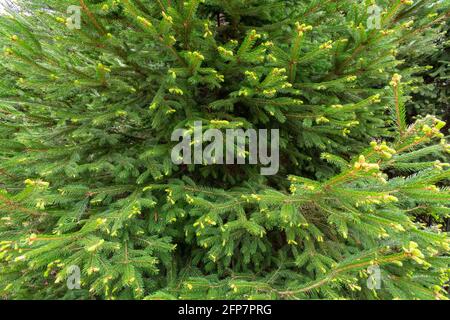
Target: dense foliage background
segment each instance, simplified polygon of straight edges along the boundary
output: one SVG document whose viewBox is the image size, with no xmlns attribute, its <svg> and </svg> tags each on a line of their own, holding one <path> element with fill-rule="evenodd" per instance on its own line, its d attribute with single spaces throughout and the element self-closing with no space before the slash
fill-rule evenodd
<svg viewBox="0 0 450 320">
<path fill-rule="evenodd" d="M 0 18 L 0 41 L 2 46 L 0 96 L 0 294 L 7 299 L 177 299 L 312 299 L 335 298 L 358 299 L 447 299 L 450 240 L 443 224 L 450 213 L 449 152 L 446 124 L 437 118 L 448 118 L 448 33 L 449 1 L 427 0 L 380 0 L 380 28 L 369 28 L 375 1 L 334 0 L 156 0 L 29 0 L 17 2 L 21 9 Z M 192 129 L 195 121 L 202 121 L 204 129 L 280 129 L 280 171 L 274 176 L 261 176 L 259 165 L 174 165 L 171 159 L 171 133 L 178 128 Z M 66 281 L 73 279 L 73 266 L 81 268 L 81 289 L 69 290 Z M 81 28 L 71 28 L 73 11 L 68 12 L 69 5 L 76 5 L 81 14 Z"/>
</svg>

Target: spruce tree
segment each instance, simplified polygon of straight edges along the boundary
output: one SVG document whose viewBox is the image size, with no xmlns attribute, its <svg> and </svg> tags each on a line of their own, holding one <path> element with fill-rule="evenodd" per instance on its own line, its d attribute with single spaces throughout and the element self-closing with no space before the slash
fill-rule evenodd
<svg viewBox="0 0 450 320">
<path fill-rule="evenodd" d="M 425 65 L 404 66 L 404 58 L 415 45 L 432 46 L 441 23 L 450 17 L 448 0 L 390 0 L 370 1 L 338 0 L 70 0 L 17 0 L 19 8 L 0 18 L 1 65 L 0 114 L 0 293 L 4 298 L 121 299 L 446 299 L 445 285 L 449 278 L 449 237 L 438 225 L 450 214 L 450 189 L 442 186 L 450 177 L 449 164 L 437 159 L 448 159 L 450 148 L 441 130 L 446 124 L 434 116 L 426 116 L 411 124 L 406 121 L 406 105 Z M 171 157 L 173 131 L 184 128 L 192 132 L 196 122 L 201 122 L 204 129 L 278 129 L 280 138 L 280 166 L 277 175 L 260 175 L 261 164 L 175 164 Z M 75 267 L 80 269 L 80 289 L 67 288 Z M 77 26 L 77 9 L 81 20 Z"/>
<path fill-rule="evenodd" d="M 418 57 L 411 57 L 409 61 L 410 66 L 418 61 L 424 65 L 429 65 L 429 71 L 422 74 L 422 78 L 423 84 L 417 86 L 413 92 L 413 103 L 410 104 L 408 109 L 410 117 L 423 116 L 429 114 L 437 114 L 448 122 L 450 118 L 449 83 L 450 75 L 450 42 L 449 38 L 450 32 L 450 20 L 448 20 L 440 37 L 435 40 L 437 49 L 423 53 Z M 450 128 L 448 123 L 446 129 Z"/>
</svg>

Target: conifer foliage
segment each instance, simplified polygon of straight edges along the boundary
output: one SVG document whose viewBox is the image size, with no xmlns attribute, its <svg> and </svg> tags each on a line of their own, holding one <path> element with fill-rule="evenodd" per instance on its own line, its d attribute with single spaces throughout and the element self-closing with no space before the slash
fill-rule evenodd
<svg viewBox="0 0 450 320">
<path fill-rule="evenodd" d="M 449 17 L 449 1 L 425 0 L 377 0 L 380 11 L 379 28 L 371 28 L 374 1 L 334 0 L 17 0 L 20 9 L 0 18 L 1 65 L 0 98 L 0 292 L 1 298 L 130 299 L 445 299 L 449 270 L 450 240 L 438 225 L 450 214 L 450 189 L 443 186 L 450 178 L 449 165 L 436 159 L 448 159 L 450 146 L 440 131 L 446 124 L 432 115 L 411 124 L 407 123 L 405 106 L 419 73 L 427 66 L 404 67 L 397 54 L 407 55 L 411 45 L 434 46 L 434 31 Z M 204 129 L 280 129 L 280 171 L 274 176 L 261 176 L 259 165 L 176 165 L 171 161 L 172 131 L 181 128 L 192 130 L 195 121 L 201 121 Z M 67 288 L 75 266 L 80 269 L 80 289 Z M 74 16 L 68 7 L 80 9 L 80 27 L 73 26 Z M 423 6 L 428 14 L 414 15 Z"/>
</svg>

